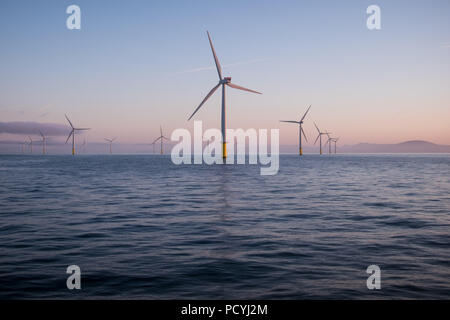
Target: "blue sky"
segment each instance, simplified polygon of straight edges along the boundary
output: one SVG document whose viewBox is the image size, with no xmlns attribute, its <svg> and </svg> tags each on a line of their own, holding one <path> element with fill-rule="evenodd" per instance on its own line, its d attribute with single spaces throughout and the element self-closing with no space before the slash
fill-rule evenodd
<svg viewBox="0 0 450 320">
<path fill-rule="evenodd" d="M 281 128 L 281 143 L 295 144 L 297 140 L 297 127 L 279 124 L 278 119 L 296 119 L 312 103 L 310 119 L 305 125 L 308 136 L 314 137 L 313 120 L 321 127 L 342 137 L 343 143 L 371 142 L 390 143 L 413 139 L 423 139 L 450 145 L 450 1 L 253 1 L 9 1 L 1 0 L 0 5 L 0 121 L 30 121 L 64 123 L 64 112 L 77 124 L 91 127 L 90 140 L 100 140 L 108 136 L 118 136 L 122 142 L 144 142 L 157 136 L 161 123 L 168 133 L 179 127 L 192 128 L 193 123 L 185 121 L 218 80 L 205 31 L 210 30 L 225 75 L 230 75 L 235 83 L 263 92 L 262 96 L 228 90 L 228 125 L 233 128 Z M 196 119 L 204 121 L 206 127 L 220 127 L 220 95 L 216 94 L 196 115 Z M 366 28 L 366 7 L 374 3 L 381 7 L 382 30 L 370 31 Z M 72 4 L 80 5 L 82 17 L 82 30 L 67 30 L 65 9 Z"/>
</svg>

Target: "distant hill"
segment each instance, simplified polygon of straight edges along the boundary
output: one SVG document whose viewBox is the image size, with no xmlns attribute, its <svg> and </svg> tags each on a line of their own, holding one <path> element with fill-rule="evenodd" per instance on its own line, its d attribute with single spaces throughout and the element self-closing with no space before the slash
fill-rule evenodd
<svg viewBox="0 0 450 320">
<path fill-rule="evenodd" d="M 408 141 L 396 144 L 383 144 L 361 143 L 354 145 L 345 145 L 339 148 L 339 152 L 344 153 L 450 153 L 450 145 L 441 145 L 435 144 L 427 141 L 415 140 L 412 141 Z"/>
</svg>

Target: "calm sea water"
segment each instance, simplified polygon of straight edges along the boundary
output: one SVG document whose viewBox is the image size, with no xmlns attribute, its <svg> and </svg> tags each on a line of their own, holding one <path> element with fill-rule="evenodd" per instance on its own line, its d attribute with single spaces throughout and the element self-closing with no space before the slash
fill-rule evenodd
<svg viewBox="0 0 450 320">
<path fill-rule="evenodd" d="M 289 156 L 281 156 L 279 175 L 259 176 L 259 166 L 200 165 L 174 166 L 168 156 L 81 156 L 0 156 L 0 298 L 147 298 L 154 299 L 191 298 L 220 299 L 310 299 L 450 298 L 450 155 L 377 155 Z M 73 264 L 81 267 L 82 289 L 69 291 L 66 287 L 66 267 Z M 382 290 L 368 291 L 366 268 L 372 264 L 380 265 Z"/>
</svg>

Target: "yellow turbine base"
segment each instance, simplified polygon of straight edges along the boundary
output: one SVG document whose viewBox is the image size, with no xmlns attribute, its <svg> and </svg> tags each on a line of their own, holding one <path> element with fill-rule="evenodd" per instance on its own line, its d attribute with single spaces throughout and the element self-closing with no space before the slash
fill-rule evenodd
<svg viewBox="0 0 450 320">
<path fill-rule="evenodd" d="M 75 149 L 73 147 L 72 151 L 72 155 L 75 155 Z"/>
<path fill-rule="evenodd" d="M 303 152 L 301 147 L 300 146 L 299 153 L 301 155 L 303 155 Z"/>
<path fill-rule="evenodd" d="M 223 143 L 222 153 L 223 157 L 223 159 L 227 158 L 226 143 Z"/>
</svg>

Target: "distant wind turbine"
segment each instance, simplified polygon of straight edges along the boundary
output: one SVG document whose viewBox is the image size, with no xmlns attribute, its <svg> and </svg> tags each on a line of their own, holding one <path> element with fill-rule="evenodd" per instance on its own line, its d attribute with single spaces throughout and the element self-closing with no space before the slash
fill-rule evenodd
<svg viewBox="0 0 450 320">
<path fill-rule="evenodd" d="M 325 146 L 328 142 L 329 146 L 329 154 L 331 154 L 332 153 L 331 148 L 332 147 L 331 144 L 334 143 L 334 152 L 336 155 L 336 144 L 339 139 L 340 138 L 336 138 L 330 137 L 328 134 L 328 139 L 325 144 Z"/>
<path fill-rule="evenodd" d="M 155 152 L 155 142 L 153 142 L 149 144 L 153 146 L 153 155 Z"/>
<path fill-rule="evenodd" d="M 336 146 L 338 141 L 340 138 L 339 136 L 338 138 L 334 138 L 333 137 L 332 142 L 334 142 L 334 152 L 336 155 L 337 151 L 337 146 Z"/>
<path fill-rule="evenodd" d="M 33 151 L 33 141 L 31 137 L 29 135 L 30 144 L 29 142 L 30 148 L 30 152 L 32 155 Z"/>
<path fill-rule="evenodd" d="M 155 144 L 159 139 L 161 143 L 161 148 L 160 153 L 163 154 L 163 139 L 170 140 L 164 136 L 162 131 L 162 127 L 160 125 L 160 136 L 153 141 L 153 144 Z"/>
<path fill-rule="evenodd" d="M 43 154 L 44 156 L 46 153 L 46 138 L 42 132 L 40 130 L 39 132 L 42 138 Z"/>
<path fill-rule="evenodd" d="M 114 137 L 116 138 L 110 139 L 104 138 L 105 141 L 109 142 L 109 150 L 111 155 L 112 153 L 112 143 L 118 138 Z"/>
<path fill-rule="evenodd" d="M 322 135 L 328 135 L 331 133 L 327 132 L 321 132 L 316 124 L 314 123 L 315 126 L 318 132 L 318 135 L 314 143 L 314 145 L 316 144 L 318 139 L 320 140 L 320 155 L 322 155 Z"/>
<path fill-rule="evenodd" d="M 325 143 L 325 147 L 328 143 L 329 149 L 329 154 L 331 154 L 331 143 L 333 138 L 332 138 L 328 132 L 326 132 L 326 134 L 328 138 L 326 142 Z"/>
<path fill-rule="evenodd" d="M 305 118 L 311 107 L 311 105 L 310 105 L 307 110 L 304 114 L 302 118 L 298 121 L 292 121 L 280 120 L 280 122 L 290 123 L 294 123 L 299 125 L 299 154 L 300 156 L 303 155 L 302 144 L 302 133 L 306 141 L 308 141 L 304 131 L 302 127 L 303 121 Z"/>
<path fill-rule="evenodd" d="M 83 142 L 81 146 L 82 146 L 82 149 L 83 153 L 86 153 L 86 139 L 83 139 Z"/>
<path fill-rule="evenodd" d="M 215 141 L 212 139 L 214 138 L 209 138 L 211 139 L 207 139 L 205 143 L 206 143 L 205 152 L 208 153 L 210 152 L 210 146 L 211 142 Z"/>
<path fill-rule="evenodd" d="M 72 136 L 72 155 L 75 155 L 75 132 L 78 131 L 90 130 L 90 128 L 75 128 L 69 118 L 68 118 L 66 114 L 65 116 L 70 125 L 72 130 L 71 131 L 65 143 L 67 144 L 67 143 L 71 136 Z"/>
<path fill-rule="evenodd" d="M 216 54 L 209 32 L 207 32 L 208 37 L 210 45 L 213 55 L 215 63 L 219 78 L 219 83 L 214 87 L 210 91 L 204 99 L 189 118 L 188 121 L 191 119 L 202 106 L 214 93 L 222 85 L 222 99 L 221 120 L 222 142 L 222 156 L 224 159 L 227 157 L 226 146 L 226 111 L 225 90 L 226 86 L 237 89 L 254 93 L 261 94 L 261 93 L 256 91 L 245 88 L 231 83 L 231 77 L 223 77 L 220 63 Z"/>
</svg>

